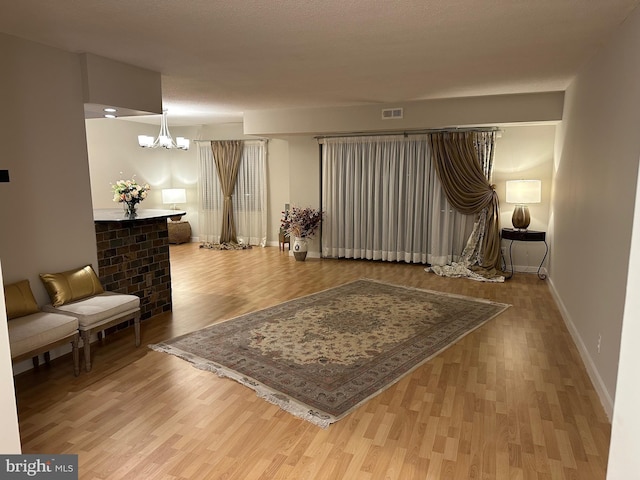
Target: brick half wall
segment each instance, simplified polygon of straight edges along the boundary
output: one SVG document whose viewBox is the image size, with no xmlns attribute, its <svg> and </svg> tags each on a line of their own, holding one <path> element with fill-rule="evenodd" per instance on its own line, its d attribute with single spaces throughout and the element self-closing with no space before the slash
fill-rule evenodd
<svg viewBox="0 0 640 480">
<path fill-rule="evenodd" d="M 95 222 L 99 270 L 98 274 L 105 290 L 136 295 L 141 298 L 141 320 L 172 310 L 171 280 L 167 223 L 165 218 L 153 219 L 101 222 Z"/>
</svg>

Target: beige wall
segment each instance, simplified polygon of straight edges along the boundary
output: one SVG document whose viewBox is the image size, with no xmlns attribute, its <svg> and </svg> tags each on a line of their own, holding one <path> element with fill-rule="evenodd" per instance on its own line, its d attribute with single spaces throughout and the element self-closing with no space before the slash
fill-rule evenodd
<svg viewBox="0 0 640 480">
<path fill-rule="evenodd" d="M 103 113 L 101 106 L 117 107 L 120 112 L 123 108 L 130 111 L 162 114 L 162 102 L 161 73 L 126 64 L 107 58 L 89 53 L 81 53 L 79 57 L 81 67 L 83 83 L 83 102 L 97 107 L 94 111 Z"/>
<path fill-rule="evenodd" d="M 4 93 L 0 121 L 3 148 L 2 165 L 10 171 L 11 182 L 0 184 L 0 206 L 2 231 L 0 235 L 0 258 L 3 264 L 5 284 L 28 277 L 38 303 L 44 303 L 48 298 L 37 274 L 44 272 L 58 271 L 86 264 L 97 266 L 97 258 L 85 135 L 80 66 L 77 55 L 0 34 L 0 56 L 3 60 L 0 90 Z"/>
<path fill-rule="evenodd" d="M 531 206 L 532 219 L 531 228 L 546 231 L 548 227 L 550 204 L 551 180 L 553 165 L 555 125 L 529 125 L 527 126 L 506 126 L 496 144 L 493 181 L 500 198 L 504 198 L 505 181 L 509 179 L 524 178 L 542 179 L 543 184 L 542 203 Z M 320 175 L 318 142 L 312 136 L 288 136 L 280 139 L 288 144 L 289 168 L 289 204 L 304 207 L 309 206 L 316 207 L 320 205 Z M 544 255 L 544 245 L 540 243 L 516 243 L 513 248 L 513 257 L 516 270 L 529 272 L 536 271 Z M 501 226 L 510 227 L 513 206 L 502 202 Z M 315 237 L 309 245 L 310 255 L 318 256 L 320 251 L 319 239 Z"/>
<path fill-rule="evenodd" d="M 552 241 L 551 284 L 562 311 L 607 410 L 611 414 L 615 396 L 625 293 L 629 263 L 629 256 L 640 151 L 640 137 L 637 132 L 640 121 L 640 57 L 636 54 L 640 48 L 640 18 L 637 10 L 607 46 L 588 64 L 566 91 L 564 122 L 559 132 L 552 207 Z M 597 349 L 600 337 L 601 350 Z"/>
<path fill-rule="evenodd" d="M 637 132 L 640 121 L 640 56 L 640 9 L 636 9 L 598 56 L 591 61 L 570 87 L 567 102 L 564 137 L 559 146 L 562 153 L 557 164 L 557 180 L 554 186 L 554 228 L 560 247 L 552 262 L 554 287 L 560 296 L 566 313 L 578 336 L 589 366 L 594 370 L 596 381 L 600 378 L 610 397 L 615 399 L 612 424 L 612 435 L 607 480 L 622 480 L 635 478 L 640 470 L 637 439 L 640 426 L 638 377 L 640 325 L 640 209 L 638 169 L 640 158 L 640 137 Z M 593 344 L 597 333 L 602 333 L 602 347 L 599 355 Z M 572 214 L 571 208 L 578 206 L 580 211 Z"/>
<path fill-rule="evenodd" d="M 3 433 L 0 436 L 0 453 L 5 454 L 21 454 L 21 448 L 18 423 L 16 399 L 14 393 L 14 383 L 10 352 L 4 295 L 0 295 L 0 387 L 0 413 L 0 431 Z M 1 264 L 0 267 L 0 289 L 3 289 L 2 273 Z"/>
<path fill-rule="evenodd" d="M 141 149 L 137 143 L 137 134 L 157 135 L 159 126 L 126 119 L 94 119 L 86 121 L 87 139 L 93 202 L 95 208 L 120 208 L 119 204 L 112 201 L 111 184 L 122 177 L 130 178 L 135 175 L 136 180 L 149 183 L 152 188 L 149 196 L 139 208 L 167 208 L 161 201 L 161 188 L 185 188 L 187 192 L 187 204 L 179 207 L 187 211 L 187 215 L 182 219 L 190 221 L 194 241 L 198 240 L 199 233 L 198 210 L 198 172 L 196 140 L 254 139 L 258 137 L 244 135 L 242 123 L 236 123 L 191 127 L 174 127 L 169 118 L 170 130 L 173 136 L 184 135 L 192 140 L 192 148 L 188 151 L 168 151 L 164 149 Z M 289 179 L 290 175 L 289 158 L 290 143 L 288 139 L 272 138 L 268 140 L 267 157 L 268 207 L 268 245 L 277 246 L 280 219 L 285 203 L 291 202 Z"/>
<path fill-rule="evenodd" d="M 278 237 L 280 225 L 280 220 L 286 204 L 291 203 L 290 186 L 291 173 L 290 162 L 290 152 L 289 143 L 286 139 L 276 138 L 271 138 L 269 141 L 267 164 L 268 162 L 268 203 L 269 207 L 268 220 L 268 244 L 274 246 L 278 245 Z"/>
<path fill-rule="evenodd" d="M 344 132 L 374 132 L 410 129 L 419 129 L 486 124 L 503 127 L 504 133 L 497 143 L 494 182 L 500 197 L 504 199 L 504 182 L 509 179 L 524 178 L 535 178 L 543 180 L 543 203 L 531 207 L 533 229 L 547 230 L 549 218 L 551 183 L 553 168 L 555 125 L 562 117 L 564 92 L 548 92 L 539 94 L 509 95 L 433 100 L 388 105 L 404 107 L 404 118 L 400 120 L 381 120 L 381 105 L 254 111 L 245 113 L 244 130 L 248 134 L 276 136 L 288 144 L 289 184 L 289 200 L 291 204 L 301 206 L 318 206 L 320 198 L 318 148 L 314 135 Z M 544 254 L 544 245 L 540 243 L 517 243 L 513 248 L 515 268 L 522 271 L 536 271 Z M 510 226 L 513 206 L 503 203 L 502 226 Z M 319 241 L 316 237 L 309 247 L 310 255 L 319 255 Z"/>
<path fill-rule="evenodd" d="M 302 134 L 313 135 L 328 133 L 391 131 L 477 125 L 492 125 L 529 122 L 558 121 L 562 119 L 563 91 L 531 94 L 487 96 L 429 100 L 386 105 L 367 105 L 344 107 L 304 108 L 280 110 L 250 111 L 244 113 L 244 125 L 245 133 L 256 135 Z M 382 120 L 381 109 L 390 107 L 404 107 L 404 119 Z"/>
<path fill-rule="evenodd" d="M 316 139 L 310 136 L 290 136 L 286 138 L 289 148 L 289 203 L 293 206 L 304 208 L 309 207 L 320 208 L 320 180 L 319 147 Z M 309 257 L 320 257 L 320 245 L 319 234 L 308 241 Z"/>
<path fill-rule="evenodd" d="M 539 179 L 542 183 L 541 203 L 529 205 L 531 217 L 530 230 L 547 231 L 550 217 L 551 193 L 554 158 L 554 147 L 556 124 L 544 124 L 543 125 L 505 126 L 496 142 L 493 176 L 493 181 L 500 199 L 501 214 L 500 219 L 501 227 L 512 228 L 511 219 L 515 205 L 506 203 L 506 180 Z M 509 241 L 503 241 L 506 257 L 511 246 L 514 267 L 515 271 L 536 272 L 545 255 L 545 245 L 539 242 L 514 242 L 512 247 Z M 543 268 L 549 263 L 545 261 Z"/>
<path fill-rule="evenodd" d="M 198 175 L 196 150 L 195 145 L 189 150 L 145 149 L 138 146 L 137 135 L 142 134 L 158 136 L 160 126 L 126 119 L 86 119 L 86 132 L 91 183 L 91 192 L 94 208 L 122 208 L 121 204 L 113 201 L 111 185 L 120 179 L 128 179 L 134 177 L 140 183 L 149 183 L 151 187 L 148 198 L 140 204 L 140 209 L 167 209 L 173 206 L 163 204 L 161 194 L 162 188 L 186 188 L 187 204 L 175 206 L 186 211 L 187 215 L 183 219 L 189 221 L 192 227 L 192 235 L 197 237 L 199 229 L 197 201 L 197 181 Z M 170 125 L 171 136 L 197 137 L 198 128 L 194 127 L 174 127 Z"/>
<path fill-rule="evenodd" d="M 623 319 L 622 337 L 619 360 L 614 412 L 612 423 L 612 435 L 607 479 L 613 480 L 624 480 L 632 478 L 640 471 L 640 458 L 637 451 L 638 435 L 640 428 L 640 416 L 637 409 L 640 404 L 640 385 L 637 371 L 640 364 L 640 352 L 637 341 L 640 337 L 640 297 L 638 293 L 640 289 L 640 196 L 636 196 L 630 260 L 627 280 L 626 297 Z M 635 190 L 640 191 L 640 177 Z"/>
<path fill-rule="evenodd" d="M 41 306 L 50 300 L 38 277 L 40 273 L 61 271 L 88 264 L 98 268 L 85 135 L 80 63 L 76 55 L 0 34 L 0 57 L 3 61 L 0 79 L 0 91 L 4 92 L 0 125 L 3 146 L 2 167 L 8 169 L 11 181 L 0 185 L 0 254 L 5 284 L 25 278 L 29 280 L 36 299 Z M 13 368 L 16 373 L 28 368 L 29 362 L 22 362 Z"/>
</svg>

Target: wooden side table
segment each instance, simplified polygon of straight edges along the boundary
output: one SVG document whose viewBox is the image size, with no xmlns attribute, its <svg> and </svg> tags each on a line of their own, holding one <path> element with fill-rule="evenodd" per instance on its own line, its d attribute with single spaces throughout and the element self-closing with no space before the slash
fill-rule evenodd
<svg viewBox="0 0 640 480">
<path fill-rule="evenodd" d="M 290 235 L 286 233 L 283 229 L 280 229 L 279 234 L 279 245 L 281 250 L 284 251 L 284 246 L 286 243 L 289 247 L 290 250 L 290 245 L 291 244 L 290 239 Z"/>
<path fill-rule="evenodd" d="M 535 242 L 544 242 L 546 250 L 539 267 L 538 266 L 537 274 L 540 279 L 546 279 L 546 274 L 540 272 L 545 259 L 548 253 L 549 248 L 546 239 L 546 232 L 542 231 L 524 230 L 520 230 L 508 228 L 502 228 L 501 239 L 510 240 L 509 251 L 509 257 L 510 271 L 509 275 L 504 277 L 508 279 L 513 276 L 514 272 L 512 257 L 512 246 L 514 241 Z"/>
<path fill-rule="evenodd" d="M 190 241 L 191 235 L 191 227 L 188 221 L 169 221 L 167 225 L 168 231 L 169 243 L 173 244 L 177 244 L 186 243 Z"/>
</svg>

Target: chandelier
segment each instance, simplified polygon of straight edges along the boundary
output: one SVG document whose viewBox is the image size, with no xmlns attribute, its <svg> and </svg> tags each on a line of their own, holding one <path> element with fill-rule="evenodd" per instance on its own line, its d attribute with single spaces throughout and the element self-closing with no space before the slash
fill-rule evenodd
<svg viewBox="0 0 640 480">
<path fill-rule="evenodd" d="M 169 131 L 167 121 L 167 110 L 163 108 L 160 131 L 158 137 L 154 139 L 154 137 L 146 135 L 139 135 L 138 138 L 139 146 L 146 148 L 156 148 L 161 147 L 169 149 L 174 148 L 184 150 L 188 150 L 190 145 L 189 139 L 182 137 L 178 137 L 174 140 Z"/>
</svg>

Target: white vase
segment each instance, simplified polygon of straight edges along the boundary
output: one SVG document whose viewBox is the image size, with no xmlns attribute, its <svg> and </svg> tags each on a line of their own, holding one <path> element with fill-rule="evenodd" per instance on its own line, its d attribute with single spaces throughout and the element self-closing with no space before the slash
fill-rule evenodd
<svg viewBox="0 0 640 480">
<path fill-rule="evenodd" d="M 294 237 L 293 248 L 294 257 L 298 261 L 305 261 L 307 254 L 307 239 L 300 237 Z"/>
</svg>

